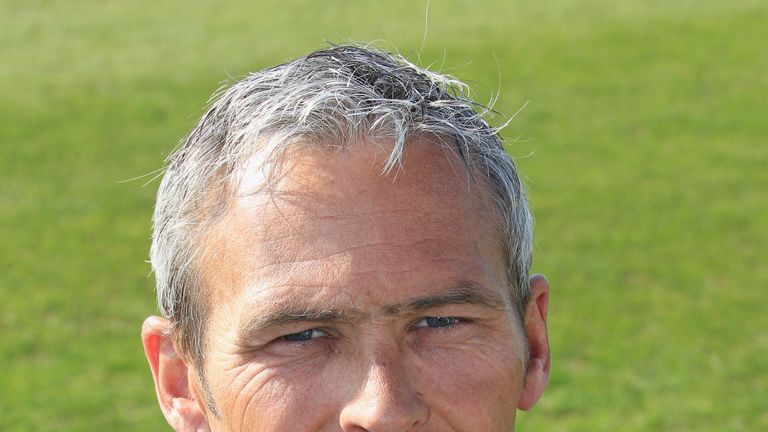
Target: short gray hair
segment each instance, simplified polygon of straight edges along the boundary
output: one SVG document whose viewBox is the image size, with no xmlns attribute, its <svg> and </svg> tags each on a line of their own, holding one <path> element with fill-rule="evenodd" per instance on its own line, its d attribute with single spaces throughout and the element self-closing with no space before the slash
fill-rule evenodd
<svg viewBox="0 0 768 432">
<path fill-rule="evenodd" d="M 491 127 L 482 117 L 489 110 L 469 99 L 469 87 L 454 78 L 417 67 L 401 57 L 365 47 L 346 45 L 320 50 L 293 61 L 252 74 L 215 94 L 210 107 L 186 139 L 168 158 L 168 165 L 159 189 L 153 220 L 153 234 L 150 255 L 157 282 L 157 298 L 160 311 L 171 323 L 182 352 L 191 355 L 200 373 L 203 369 L 207 298 L 197 265 L 201 251 L 200 237 L 211 218 L 225 207 L 231 195 L 229 184 L 235 172 L 256 152 L 266 160 L 275 160 L 285 148 L 298 143 L 337 148 L 360 142 L 363 137 L 392 139 L 394 145 L 384 167 L 386 173 L 399 166 L 410 138 L 417 136 L 436 136 L 459 156 L 472 173 L 480 174 L 497 213 L 506 257 L 509 288 L 521 322 L 529 297 L 528 275 L 531 263 L 532 221 L 523 187 L 512 159 L 505 151 L 497 128 Z"/>
</svg>

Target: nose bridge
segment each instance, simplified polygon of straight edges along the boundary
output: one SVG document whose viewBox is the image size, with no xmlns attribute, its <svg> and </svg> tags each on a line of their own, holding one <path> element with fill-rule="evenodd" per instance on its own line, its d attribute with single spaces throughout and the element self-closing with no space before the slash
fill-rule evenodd
<svg viewBox="0 0 768 432">
<path fill-rule="evenodd" d="M 367 364 L 365 383 L 361 391 L 362 394 L 367 394 L 372 397 L 381 398 L 386 396 L 397 397 L 407 396 L 412 383 L 409 382 L 407 370 L 399 348 L 390 346 L 385 348 L 379 349 L 372 353 Z"/>
<path fill-rule="evenodd" d="M 343 431 L 414 431 L 426 422 L 429 412 L 416 384 L 412 379 L 402 348 L 393 344 L 391 345 L 379 345 L 366 353 L 361 361 L 363 380 L 357 388 L 357 392 L 342 410 L 340 421 Z"/>
</svg>

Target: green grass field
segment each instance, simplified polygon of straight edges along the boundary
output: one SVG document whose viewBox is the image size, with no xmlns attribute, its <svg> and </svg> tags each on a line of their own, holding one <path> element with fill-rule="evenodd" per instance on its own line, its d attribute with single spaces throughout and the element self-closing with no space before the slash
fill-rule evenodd
<svg viewBox="0 0 768 432">
<path fill-rule="evenodd" d="M 300 55 L 331 42 L 370 41 L 473 83 L 482 101 L 499 92 L 498 111 L 512 113 L 529 101 L 505 134 L 527 180 L 537 221 L 535 269 L 548 275 L 553 287 L 550 314 L 553 372 L 549 390 L 534 410 L 521 415 L 518 428 L 527 431 L 756 431 L 768 430 L 768 191 L 768 4 L 759 0 L 647 2 L 595 0 L 431 1 L 425 38 L 425 2 L 215 2 L 0 1 L 0 359 L 0 431 L 168 431 L 158 407 L 138 336 L 142 318 L 155 312 L 153 282 L 147 260 L 153 199 L 158 182 L 124 181 L 159 169 L 165 156 L 197 120 L 209 95 L 223 81 Z"/>
</svg>

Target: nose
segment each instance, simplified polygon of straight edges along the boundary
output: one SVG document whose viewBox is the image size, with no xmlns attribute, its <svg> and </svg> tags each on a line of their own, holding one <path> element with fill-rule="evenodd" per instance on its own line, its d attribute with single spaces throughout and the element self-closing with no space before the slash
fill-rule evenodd
<svg viewBox="0 0 768 432">
<path fill-rule="evenodd" d="M 369 363 L 364 383 L 354 398 L 343 407 L 340 416 L 341 429 L 345 432 L 411 432 L 416 431 L 425 424 L 429 416 L 429 409 L 419 392 L 409 380 L 400 359 L 389 359 Z"/>
</svg>

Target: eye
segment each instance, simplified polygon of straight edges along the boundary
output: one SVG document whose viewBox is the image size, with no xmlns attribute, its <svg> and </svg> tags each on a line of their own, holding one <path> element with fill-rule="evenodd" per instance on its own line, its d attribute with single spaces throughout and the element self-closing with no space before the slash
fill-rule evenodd
<svg viewBox="0 0 768 432">
<path fill-rule="evenodd" d="M 288 342 L 304 342 L 308 341 L 322 337 L 329 335 L 328 334 L 318 329 L 313 328 L 299 332 L 285 335 L 279 339 Z"/>
<path fill-rule="evenodd" d="M 427 317 L 423 318 L 415 323 L 413 327 L 416 328 L 438 328 L 449 327 L 457 324 L 461 322 L 460 318 L 454 317 L 441 317 Z"/>
</svg>

